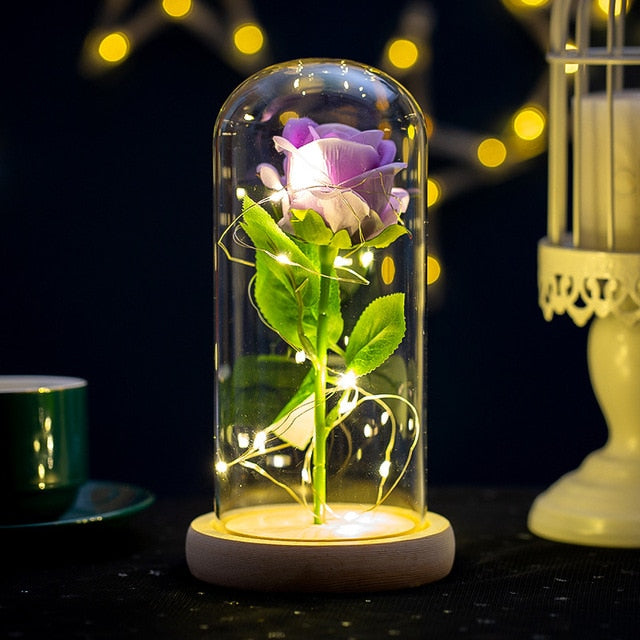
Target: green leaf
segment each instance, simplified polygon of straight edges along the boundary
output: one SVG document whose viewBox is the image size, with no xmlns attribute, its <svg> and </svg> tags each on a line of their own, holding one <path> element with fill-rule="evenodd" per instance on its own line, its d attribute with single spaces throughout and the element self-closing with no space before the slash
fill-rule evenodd
<svg viewBox="0 0 640 640">
<path fill-rule="evenodd" d="M 350 235 L 346 229 L 342 229 L 335 233 L 329 244 L 335 248 L 340 249 L 347 249 L 352 247 L 353 245 Z"/>
<path fill-rule="evenodd" d="M 255 300 L 265 321 L 291 345 L 298 349 L 307 350 L 300 335 L 300 329 L 310 344 L 315 345 L 316 341 L 320 287 L 320 269 L 317 245 L 302 242 L 298 243 L 281 230 L 267 211 L 247 198 L 241 226 L 256 247 L 256 275 L 254 287 Z M 343 330 L 338 282 L 332 279 L 328 309 L 328 335 L 330 343 L 338 343 Z"/>
<path fill-rule="evenodd" d="M 350 336 L 345 355 L 345 361 L 347 369 L 351 370 L 357 375 L 364 375 L 371 372 L 385 362 L 395 351 L 403 339 L 406 329 L 404 313 L 404 293 L 396 293 L 377 298 L 368 305 L 356 323 Z"/>
<path fill-rule="evenodd" d="M 291 209 L 291 224 L 297 237 L 309 243 L 317 245 L 328 245 L 331 241 L 334 235 L 332 231 L 326 224 L 322 216 L 312 209 L 303 210 Z"/>
<path fill-rule="evenodd" d="M 242 220 L 240 224 L 256 247 L 256 274 L 254 292 L 256 302 L 265 321 L 273 328 L 290 344 L 299 349 L 303 348 L 298 328 L 302 327 L 303 332 L 314 344 L 315 340 L 315 323 L 313 314 L 319 300 L 320 278 L 317 266 L 278 226 L 267 212 L 258 205 L 247 203 Z"/>
<path fill-rule="evenodd" d="M 400 237 L 409 233 L 408 229 L 402 225 L 398 224 L 393 224 L 383 229 L 381 233 L 370 239 L 364 242 L 361 246 L 377 248 L 385 248 L 391 244 Z"/>
</svg>

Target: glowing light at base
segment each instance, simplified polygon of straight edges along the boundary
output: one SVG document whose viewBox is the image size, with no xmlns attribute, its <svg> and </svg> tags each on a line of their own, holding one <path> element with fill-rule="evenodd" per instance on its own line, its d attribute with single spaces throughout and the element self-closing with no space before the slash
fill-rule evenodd
<svg viewBox="0 0 640 640">
<path fill-rule="evenodd" d="M 282 504 L 234 510 L 224 517 L 223 523 L 227 532 L 231 534 L 265 539 L 330 541 L 381 538 L 408 534 L 419 528 L 420 520 L 417 513 L 408 509 L 382 505 L 378 506 L 351 504 L 328 505 L 328 515 L 326 524 L 313 524 L 313 516 L 309 510 L 299 505 Z"/>
</svg>

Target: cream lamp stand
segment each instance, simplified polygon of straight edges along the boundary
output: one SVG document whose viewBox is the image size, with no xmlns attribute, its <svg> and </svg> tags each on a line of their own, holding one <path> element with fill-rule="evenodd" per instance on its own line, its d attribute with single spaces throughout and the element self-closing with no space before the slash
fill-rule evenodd
<svg viewBox="0 0 640 640">
<path fill-rule="evenodd" d="M 587 348 L 590 381 L 609 428 L 606 446 L 590 454 L 577 469 L 565 475 L 534 500 L 527 522 L 532 533 L 560 542 L 607 547 L 640 547 L 640 92 L 632 81 L 638 82 L 639 48 L 625 46 L 625 35 L 634 19 L 638 25 L 638 8 L 621 12 L 619 2 L 610 1 L 604 21 L 594 14 L 594 3 L 585 1 L 555 0 L 552 10 L 549 60 L 551 73 L 549 127 L 549 212 L 547 237 L 540 242 L 538 257 L 539 302 L 546 320 L 566 312 L 579 327 L 590 323 Z M 567 233 L 567 210 L 568 141 L 573 138 L 573 204 L 571 233 Z M 573 122 L 572 136 L 568 131 L 568 120 Z"/>
</svg>

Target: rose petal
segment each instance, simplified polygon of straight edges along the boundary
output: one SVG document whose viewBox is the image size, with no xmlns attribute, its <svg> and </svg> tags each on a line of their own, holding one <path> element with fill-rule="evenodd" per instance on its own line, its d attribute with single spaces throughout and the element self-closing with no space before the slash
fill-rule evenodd
<svg viewBox="0 0 640 640">
<path fill-rule="evenodd" d="M 350 139 L 352 140 L 350 141 L 368 145 L 376 149 L 383 140 L 384 132 L 376 129 L 359 132 Z"/>
<path fill-rule="evenodd" d="M 316 131 L 319 138 L 336 138 L 344 140 L 349 140 L 361 133 L 358 129 L 341 123 L 329 123 L 316 126 Z"/>
<path fill-rule="evenodd" d="M 379 156 L 379 165 L 385 165 L 390 163 L 394 160 L 396 153 L 396 147 L 395 143 L 391 140 L 382 140 L 378 145 L 377 149 Z"/>
<path fill-rule="evenodd" d="M 300 177 L 300 171 L 307 171 L 311 168 L 315 169 L 314 173 L 321 172 L 325 177 L 324 184 L 338 185 L 351 178 L 372 169 L 377 166 L 378 155 L 372 147 L 335 138 L 326 138 L 311 143 L 298 150 L 299 158 L 304 162 L 304 168 L 297 164 L 297 159 L 291 158 L 289 168 L 289 180 L 292 182 Z"/>
<path fill-rule="evenodd" d="M 304 117 L 302 118 L 292 118 L 288 120 L 283 129 L 282 136 L 293 144 L 297 148 L 315 139 L 312 132 L 318 126 L 311 118 Z"/>
<path fill-rule="evenodd" d="M 282 189 L 283 187 L 282 179 L 275 167 L 273 165 L 266 163 L 261 163 L 257 168 L 258 175 L 263 184 L 269 189 L 278 190 Z"/>
</svg>

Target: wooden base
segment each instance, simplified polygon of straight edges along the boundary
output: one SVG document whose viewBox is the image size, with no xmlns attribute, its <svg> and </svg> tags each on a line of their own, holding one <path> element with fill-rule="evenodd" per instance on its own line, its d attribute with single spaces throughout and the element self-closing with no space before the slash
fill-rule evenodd
<svg viewBox="0 0 640 640">
<path fill-rule="evenodd" d="M 188 567 L 195 578 L 221 586 L 252 590 L 290 592 L 369 592 L 414 587 L 444 578 L 452 568 L 455 551 L 454 533 L 449 521 L 440 515 L 428 512 L 425 527 L 411 533 L 389 537 L 349 540 L 282 540 L 234 535 L 227 532 L 222 522 L 212 513 L 201 515 L 191 523 L 186 539 L 186 556 Z"/>
</svg>

